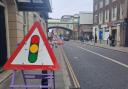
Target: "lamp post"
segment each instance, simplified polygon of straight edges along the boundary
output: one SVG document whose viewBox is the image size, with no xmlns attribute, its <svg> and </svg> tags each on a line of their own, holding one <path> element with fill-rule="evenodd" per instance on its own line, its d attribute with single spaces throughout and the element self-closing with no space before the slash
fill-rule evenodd
<svg viewBox="0 0 128 89">
<path fill-rule="evenodd" d="M 75 19 L 74 15 L 72 20 L 73 26 L 73 40 L 75 40 L 75 26 L 74 23 L 75 25 L 74 20 Z"/>
<path fill-rule="evenodd" d="M 95 27 L 94 34 L 94 45 L 95 47 L 95 43 L 97 39 L 96 38 L 96 29 Z M 95 15 L 94 18 L 94 23 L 98 23 L 98 15 Z"/>
<path fill-rule="evenodd" d="M 78 16 L 78 39 L 80 36 L 79 35 L 80 33 L 79 32 L 80 20 L 80 16 Z"/>
</svg>

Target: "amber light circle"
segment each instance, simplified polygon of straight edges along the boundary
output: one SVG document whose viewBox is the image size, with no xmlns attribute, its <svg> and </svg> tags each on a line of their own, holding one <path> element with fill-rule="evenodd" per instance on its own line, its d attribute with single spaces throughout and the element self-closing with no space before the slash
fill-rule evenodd
<svg viewBox="0 0 128 89">
<path fill-rule="evenodd" d="M 32 46 L 31 44 L 30 51 L 32 53 L 36 53 L 37 52 L 39 48 L 38 49 L 38 45 L 34 44 Z"/>
</svg>

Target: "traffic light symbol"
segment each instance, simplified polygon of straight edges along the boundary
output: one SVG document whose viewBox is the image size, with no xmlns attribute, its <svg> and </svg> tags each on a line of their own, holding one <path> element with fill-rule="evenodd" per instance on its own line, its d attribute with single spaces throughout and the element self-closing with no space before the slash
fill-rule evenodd
<svg viewBox="0 0 128 89">
<path fill-rule="evenodd" d="M 35 63 L 37 61 L 39 48 L 39 42 L 40 40 L 38 35 L 35 35 L 31 37 L 30 47 L 29 48 L 29 52 L 28 61 L 31 63 Z"/>
</svg>

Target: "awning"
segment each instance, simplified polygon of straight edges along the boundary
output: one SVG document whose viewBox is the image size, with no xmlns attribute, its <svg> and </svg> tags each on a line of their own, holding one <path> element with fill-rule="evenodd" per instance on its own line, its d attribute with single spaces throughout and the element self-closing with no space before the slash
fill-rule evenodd
<svg viewBox="0 0 128 89">
<path fill-rule="evenodd" d="M 19 11 L 38 11 L 49 12 L 53 11 L 51 9 L 51 4 L 49 0 L 16 0 L 17 6 Z"/>
</svg>

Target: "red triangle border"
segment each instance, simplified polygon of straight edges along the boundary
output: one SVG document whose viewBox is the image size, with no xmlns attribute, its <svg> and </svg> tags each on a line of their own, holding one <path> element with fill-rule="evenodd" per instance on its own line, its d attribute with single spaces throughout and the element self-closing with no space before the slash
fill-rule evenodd
<svg viewBox="0 0 128 89">
<path fill-rule="evenodd" d="M 59 69 L 59 65 L 58 64 L 54 53 L 45 35 L 43 31 L 43 29 L 40 23 L 39 22 L 35 22 L 30 29 L 28 33 L 24 38 L 16 49 L 8 60 L 4 66 L 4 69 L 7 70 L 58 70 Z M 21 65 L 17 64 L 19 65 L 13 64 L 11 64 L 12 62 L 20 51 L 24 45 L 25 43 L 29 38 L 32 34 L 34 32 L 35 28 L 38 28 L 38 30 L 42 39 L 43 40 L 46 47 L 48 51 L 49 55 L 51 58 L 54 65 L 53 66 L 47 65 Z"/>
</svg>

